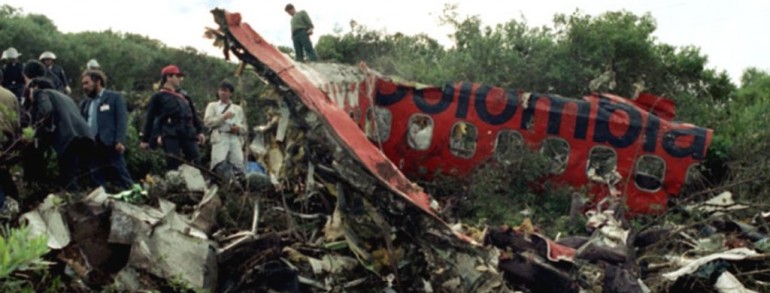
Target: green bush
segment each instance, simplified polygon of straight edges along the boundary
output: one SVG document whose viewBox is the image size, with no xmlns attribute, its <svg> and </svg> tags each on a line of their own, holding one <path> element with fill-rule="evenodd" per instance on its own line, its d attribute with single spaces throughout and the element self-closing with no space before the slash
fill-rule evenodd
<svg viewBox="0 0 770 293">
<path fill-rule="evenodd" d="M 0 291 L 5 292 L 18 292 L 23 291 L 34 292 L 35 284 L 30 280 L 25 278 L 24 275 L 14 275 L 19 272 L 43 271 L 47 268 L 47 264 L 43 261 L 42 257 L 48 252 L 47 239 L 44 235 L 33 237 L 27 227 L 14 228 L 6 227 L 0 229 Z"/>
<path fill-rule="evenodd" d="M 549 158 L 529 148 L 520 147 L 512 149 L 504 163 L 491 161 L 475 171 L 464 180 L 440 175 L 434 183 L 427 183 L 428 191 L 433 194 L 440 200 L 451 201 L 453 206 L 448 217 L 455 219 L 460 219 L 464 222 L 494 225 L 505 225 L 517 226 L 526 218 L 530 218 L 536 226 L 545 228 L 545 232 L 550 235 L 571 230 L 566 220 L 570 208 L 572 188 L 546 180 L 550 166 Z"/>
</svg>

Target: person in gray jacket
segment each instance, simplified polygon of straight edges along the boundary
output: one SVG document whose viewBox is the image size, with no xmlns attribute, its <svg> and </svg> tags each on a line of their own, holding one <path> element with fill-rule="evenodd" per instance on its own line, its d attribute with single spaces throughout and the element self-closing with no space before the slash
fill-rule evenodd
<svg viewBox="0 0 770 293">
<path fill-rule="evenodd" d="M 106 188 L 106 183 L 110 181 L 120 188 L 127 189 L 133 185 L 133 181 L 128 171 L 124 157 L 128 119 L 126 102 L 121 94 L 116 92 L 105 89 L 107 80 L 105 74 L 99 70 L 87 70 L 81 75 L 82 88 L 87 97 L 80 102 L 80 112 L 86 120 L 94 137 L 95 149 L 92 168 L 92 177 L 95 183 Z"/>
<path fill-rule="evenodd" d="M 29 94 L 31 123 L 35 128 L 35 137 L 43 148 L 50 146 L 57 152 L 60 181 L 61 186 L 71 192 L 79 190 L 77 180 L 90 171 L 91 154 L 93 153 L 93 137 L 87 123 L 80 113 L 78 107 L 70 97 L 54 89 L 52 82 L 46 78 L 38 77 L 28 81 L 27 86 Z"/>
</svg>

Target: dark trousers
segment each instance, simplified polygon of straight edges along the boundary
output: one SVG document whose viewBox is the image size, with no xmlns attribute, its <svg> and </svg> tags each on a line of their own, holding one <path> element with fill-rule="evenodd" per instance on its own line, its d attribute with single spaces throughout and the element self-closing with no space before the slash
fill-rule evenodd
<svg viewBox="0 0 770 293">
<path fill-rule="evenodd" d="M 109 182 L 122 189 L 128 189 L 133 185 L 133 181 L 127 167 L 123 154 L 116 151 L 114 146 L 109 146 L 102 143 L 101 141 L 97 141 L 94 150 L 94 155 L 92 161 L 91 173 L 93 182 L 98 185 L 106 188 L 106 184 Z"/>
<path fill-rule="evenodd" d="M 93 140 L 86 138 L 74 138 L 62 153 L 58 154 L 58 162 L 60 182 L 61 186 L 66 190 L 72 192 L 80 190 L 79 184 L 77 182 L 79 179 L 87 176 L 90 177 L 90 167 L 93 163 L 94 147 Z"/>
<path fill-rule="evenodd" d="M 8 85 L 7 88 L 10 91 L 20 100 L 20 99 L 22 96 L 24 89 L 24 85 L 22 84 L 16 84 L 12 85 Z"/>
<path fill-rule="evenodd" d="M 304 61 L 304 55 L 306 51 L 308 56 L 309 61 L 317 61 L 317 56 L 310 39 L 306 29 L 301 29 L 293 32 L 292 36 L 295 53 L 295 61 Z"/>
<path fill-rule="evenodd" d="M 167 170 L 176 170 L 184 161 L 181 160 L 183 151 L 184 154 L 184 159 L 195 164 L 199 164 L 199 159 L 200 157 L 197 145 L 197 141 L 195 138 L 171 136 L 163 136 L 162 141 L 164 151 L 166 155 Z"/>
<path fill-rule="evenodd" d="M 47 181 L 46 177 L 48 163 L 45 156 L 45 153 L 49 146 L 31 144 L 24 148 L 21 153 L 22 159 L 23 176 L 25 184 L 36 184 L 38 185 Z"/>
</svg>

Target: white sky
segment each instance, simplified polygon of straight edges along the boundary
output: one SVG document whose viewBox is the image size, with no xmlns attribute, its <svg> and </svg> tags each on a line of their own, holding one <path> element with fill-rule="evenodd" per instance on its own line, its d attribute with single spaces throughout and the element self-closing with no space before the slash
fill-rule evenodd
<svg viewBox="0 0 770 293">
<path fill-rule="evenodd" d="M 657 21 L 658 27 L 655 35 L 659 41 L 677 46 L 694 45 L 710 58 L 708 67 L 727 70 L 736 83 L 745 67 L 757 67 L 764 70 L 770 69 L 768 54 L 770 43 L 767 32 L 770 27 L 770 1 L 758 0 L 719 1 L 715 0 L 585 0 L 577 1 L 555 0 L 528 1 L 454 0 L 357 0 L 312 1 L 308 0 L 227 0 L 223 1 L 203 0 L 176 1 L 166 0 L 101 1 L 89 0 L 72 1 L 50 0 L 3 0 L 6 4 L 22 8 L 24 12 L 43 14 L 52 19 L 62 32 L 99 31 L 108 29 L 145 35 L 159 40 L 173 47 L 191 46 L 216 56 L 221 56 L 221 52 L 212 46 L 209 40 L 203 39 L 204 26 L 214 27 L 210 9 L 217 7 L 241 13 L 244 21 L 249 23 L 273 45 L 291 46 L 288 15 L 282 10 L 289 1 L 299 10 L 306 10 L 315 24 L 314 42 L 321 34 L 332 34 L 336 26 L 347 33 L 351 19 L 371 29 L 382 29 L 389 33 L 401 32 L 406 34 L 427 33 L 446 45 L 450 28 L 441 26 L 438 19 L 446 2 L 458 3 L 460 15 L 479 15 L 485 24 L 491 25 L 524 16 L 530 26 L 550 25 L 555 13 L 569 14 L 578 9 L 585 14 L 596 15 L 606 11 L 626 10 L 639 14 L 650 12 Z"/>
</svg>

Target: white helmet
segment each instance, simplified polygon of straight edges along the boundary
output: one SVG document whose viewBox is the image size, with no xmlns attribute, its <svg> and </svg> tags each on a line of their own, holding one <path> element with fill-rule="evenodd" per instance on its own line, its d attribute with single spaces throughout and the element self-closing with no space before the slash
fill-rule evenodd
<svg viewBox="0 0 770 293">
<path fill-rule="evenodd" d="M 87 63 L 87 69 L 98 69 L 100 68 L 100 64 L 98 63 L 96 59 L 90 59 Z"/>
<path fill-rule="evenodd" d="M 56 59 L 56 55 L 53 53 L 49 51 L 46 51 L 41 54 L 39 58 L 41 60 L 46 59 L 50 59 L 54 60 Z"/>
<path fill-rule="evenodd" d="M 11 47 L 10 46 L 7 50 L 3 51 L 2 58 L 0 59 L 15 59 L 21 56 L 15 48 Z"/>
</svg>

